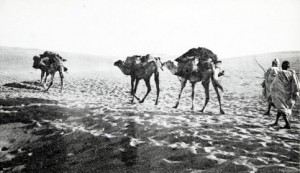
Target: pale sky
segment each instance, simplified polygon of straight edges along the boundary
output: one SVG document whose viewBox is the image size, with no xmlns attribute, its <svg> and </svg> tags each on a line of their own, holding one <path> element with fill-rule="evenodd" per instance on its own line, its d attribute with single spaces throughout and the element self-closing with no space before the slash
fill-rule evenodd
<svg viewBox="0 0 300 173">
<path fill-rule="evenodd" d="M 86 53 L 113 56 L 129 56 L 135 54 L 181 55 L 191 48 L 198 47 L 205 47 L 211 50 L 221 58 L 240 56 L 279 51 L 300 51 L 300 0 L 0 0 L 0 46 L 20 47 Z"/>
</svg>

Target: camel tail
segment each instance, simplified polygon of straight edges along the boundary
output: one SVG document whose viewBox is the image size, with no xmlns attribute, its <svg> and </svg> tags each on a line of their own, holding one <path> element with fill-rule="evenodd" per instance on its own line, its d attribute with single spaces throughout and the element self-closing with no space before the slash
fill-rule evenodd
<svg viewBox="0 0 300 173">
<path fill-rule="evenodd" d="M 216 87 L 217 85 L 217 89 L 218 87 L 223 93 L 223 88 L 219 81 L 218 81 L 212 77 L 212 82 L 213 82 Z"/>
<path fill-rule="evenodd" d="M 155 62 L 158 67 L 163 71 L 164 71 L 163 68 L 164 64 L 161 62 L 160 57 L 155 58 L 156 62 Z"/>
</svg>

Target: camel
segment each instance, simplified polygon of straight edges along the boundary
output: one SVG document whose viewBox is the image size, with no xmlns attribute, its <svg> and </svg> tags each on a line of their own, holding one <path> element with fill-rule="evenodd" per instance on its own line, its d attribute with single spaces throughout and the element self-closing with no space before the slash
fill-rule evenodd
<svg viewBox="0 0 300 173">
<path fill-rule="evenodd" d="M 42 84 L 44 88 L 44 92 L 47 92 L 53 84 L 53 80 L 56 72 L 58 71 L 60 76 L 61 81 L 61 85 L 60 92 L 62 92 L 63 88 L 63 79 L 64 77 L 63 72 L 66 72 L 68 69 L 63 65 L 63 61 L 67 61 L 56 54 L 55 53 L 51 54 L 53 52 L 46 51 L 45 53 L 40 55 L 40 57 L 36 56 L 33 57 L 34 62 L 33 64 L 33 68 L 42 70 L 41 71 L 41 84 Z M 46 81 L 49 74 L 51 75 L 51 79 L 50 83 L 48 87 L 46 87 Z"/>
<path fill-rule="evenodd" d="M 173 75 L 178 75 L 178 77 L 181 83 L 181 87 L 179 95 L 176 104 L 173 108 L 177 108 L 179 104 L 182 92 L 186 85 L 187 81 L 190 81 L 192 89 L 192 96 L 191 94 L 192 101 L 192 105 L 191 110 L 194 110 L 194 96 L 195 92 L 194 91 L 196 83 L 201 81 L 203 86 L 205 90 L 205 97 L 206 95 L 205 103 L 203 107 L 200 112 L 204 112 L 204 110 L 210 98 L 209 95 L 209 88 L 210 82 L 212 79 L 212 84 L 216 93 L 217 93 L 217 97 L 218 99 L 220 112 L 221 114 L 225 114 L 225 113 L 222 108 L 221 103 L 221 99 L 220 94 L 218 90 L 218 88 L 222 90 L 224 89 L 216 79 L 220 76 L 223 75 L 224 71 L 223 71 L 219 73 L 220 67 L 218 64 L 216 69 L 210 68 L 201 68 L 200 69 L 201 65 L 193 66 L 197 68 L 197 70 L 196 71 L 192 70 L 188 72 L 188 75 L 183 75 L 179 76 L 181 69 L 175 65 L 173 61 L 168 61 L 163 63 L 163 66 L 166 66 L 170 71 Z M 192 58 L 188 60 L 187 59 L 186 63 L 191 63 L 193 58 Z"/>
<path fill-rule="evenodd" d="M 157 105 L 160 91 L 159 84 L 159 66 L 162 70 L 162 64 L 159 57 L 152 58 L 148 55 L 144 56 L 137 56 L 127 57 L 126 61 L 119 60 L 114 63 L 114 66 L 117 66 L 122 72 L 122 73 L 126 75 L 130 75 L 131 79 L 131 94 L 133 97 L 131 101 L 133 104 L 135 98 L 140 102 L 138 103 L 143 103 L 146 98 L 150 92 L 151 90 L 150 79 L 154 73 L 154 77 L 157 91 L 157 95 L 155 105 Z M 141 101 L 135 94 L 136 93 L 139 82 L 142 78 L 145 82 L 147 89 L 147 91 L 145 95 Z M 128 65 L 128 61 L 129 63 L 131 65 Z"/>
</svg>

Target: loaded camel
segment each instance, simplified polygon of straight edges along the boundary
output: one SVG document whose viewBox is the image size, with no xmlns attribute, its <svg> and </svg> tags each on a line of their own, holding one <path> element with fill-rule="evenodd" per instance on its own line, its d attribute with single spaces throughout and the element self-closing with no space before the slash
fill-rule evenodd
<svg viewBox="0 0 300 173">
<path fill-rule="evenodd" d="M 39 56 L 34 56 L 33 59 L 34 60 L 33 64 L 33 68 L 42 70 L 41 71 L 41 81 L 40 81 L 44 88 L 44 92 L 47 92 L 53 84 L 53 80 L 56 72 L 58 71 L 60 76 L 61 81 L 61 85 L 60 92 L 62 92 L 63 88 L 63 79 L 64 77 L 63 72 L 65 72 L 68 70 L 65 66 L 64 68 L 63 62 L 67 60 L 63 58 L 59 55 L 55 53 L 48 51 L 46 51 L 38 57 Z M 51 79 L 50 83 L 48 87 L 46 87 L 46 84 L 47 78 L 49 74 L 51 75 Z"/>
<path fill-rule="evenodd" d="M 157 105 L 160 91 L 159 84 L 159 68 L 163 69 L 162 68 L 162 64 L 159 57 L 151 57 L 149 54 L 145 56 L 140 56 L 134 55 L 136 56 L 127 57 L 125 61 L 119 60 L 114 63 L 114 66 L 116 66 L 121 70 L 123 74 L 128 75 L 130 75 L 131 79 L 131 94 L 133 97 L 131 101 L 132 102 L 133 102 L 135 97 L 142 104 L 150 92 L 151 90 L 150 79 L 153 74 L 154 74 L 154 78 L 156 86 L 157 94 L 155 105 Z M 135 94 L 139 83 L 139 82 L 142 78 L 145 82 L 147 89 L 147 91 L 145 95 L 141 101 Z"/>
<path fill-rule="evenodd" d="M 199 47 L 200 48 L 195 48 L 191 49 L 187 52 L 175 60 L 179 63 L 177 67 L 172 61 L 163 62 L 163 66 L 165 66 L 169 69 L 172 74 L 177 75 L 181 83 L 181 87 L 179 95 L 176 104 L 173 108 L 177 108 L 179 104 L 182 92 L 186 85 L 187 81 L 190 81 L 192 89 L 192 96 L 191 94 L 192 101 L 192 105 L 191 110 L 194 110 L 194 97 L 195 93 L 194 91 L 196 83 L 201 81 L 203 86 L 205 90 L 205 103 L 203 107 L 200 112 L 203 112 L 210 98 L 209 93 L 209 86 L 211 81 L 218 98 L 220 113 L 225 114 L 222 108 L 221 103 L 221 98 L 219 93 L 218 88 L 223 91 L 223 88 L 217 80 L 219 76 L 223 75 L 224 71 L 221 71 L 221 61 L 218 61 L 216 55 L 209 50 L 208 49 Z M 198 59 L 199 63 L 197 65 L 196 62 Z"/>
</svg>

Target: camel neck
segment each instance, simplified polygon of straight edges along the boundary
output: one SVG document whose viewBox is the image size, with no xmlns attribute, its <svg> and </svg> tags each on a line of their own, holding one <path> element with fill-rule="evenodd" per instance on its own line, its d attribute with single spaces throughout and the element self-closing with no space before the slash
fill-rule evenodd
<svg viewBox="0 0 300 173">
<path fill-rule="evenodd" d="M 170 68 L 168 68 L 173 75 L 176 75 L 174 74 L 178 72 L 178 67 L 174 64 L 173 63 L 168 67 Z"/>
<path fill-rule="evenodd" d="M 118 66 L 122 72 L 122 73 L 126 75 L 130 75 L 131 70 L 129 69 L 131 68 L 126 68 L 123 64 L 119 66 Z"/>
</svg>

